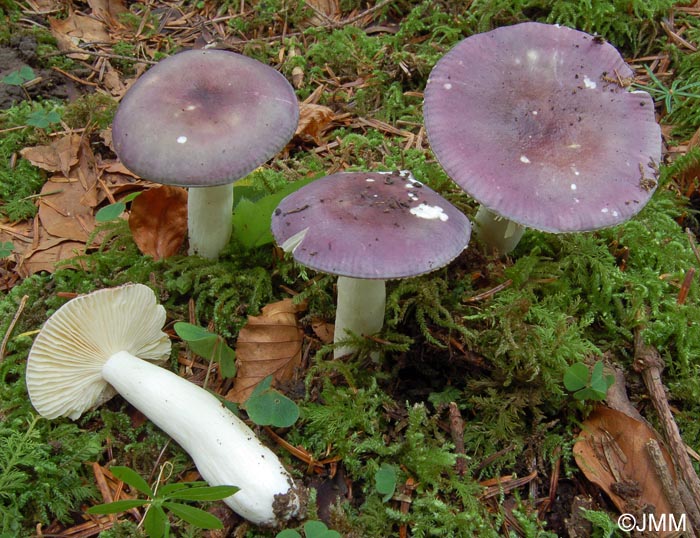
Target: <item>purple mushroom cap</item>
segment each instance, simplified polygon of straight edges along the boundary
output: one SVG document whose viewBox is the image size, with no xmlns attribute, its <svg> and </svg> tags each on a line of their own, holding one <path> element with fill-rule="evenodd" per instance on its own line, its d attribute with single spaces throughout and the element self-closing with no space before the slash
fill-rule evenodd
<svg viewBox="0 0 700 538">
<path fill-rule="evenodd" d="M 225 185 L 240 179 L 280 151 L 294 134 L 298 122 L 299 108 L 294 90 L 283 75 L 261 62 L 233 52 L 218 50 L 189 50 L 166 58 L 145 73 L 130 89 L 122 100 L 114 120 L 112 132 L 115 151 L 126 167 L 142 177 L 160 183 L 190 187 Z"/>
<path fill-rule="evenodd" d="M 645 92 L 627 90 L 633 72 L 614 47 L 591 35 L 565 27 L 529 22 L 478 34 L 461 41 L 437 63 L 430 76 L 425 93 L 424 111 L 426 131 L 432 148 L 441 165 L 455 182 L 490 211 L 525 226 L 549 232 L 567 232 L 593 230 L 621 223 L 640 211 L 656 189 L 657 166 L 661 158 L 661 131 L 655 119 L 653 99 Z"/>
<path fill-rule="evenodd" d="M 334 174 L 314 181 L 288 196 L 279 204 L 272 217 L 272 233 L 280 246 L 298 234 L 304 237 L 293 250 L 294 258 L 302 264 L 315 270 L 336 275 L 365 279 L 394 279 L 410 277 L 435 270 L 447 264 L 463 251 L 469 242 L 471 228 L 468 218 L 440 195 L 414 179 L 407 171 L 391 173 L 346 172 Z"/>
</svg>

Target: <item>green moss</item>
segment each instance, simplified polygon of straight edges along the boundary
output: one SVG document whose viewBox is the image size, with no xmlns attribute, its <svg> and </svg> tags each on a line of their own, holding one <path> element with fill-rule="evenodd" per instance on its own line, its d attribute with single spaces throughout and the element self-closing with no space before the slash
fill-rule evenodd
<svg viewBox="0 0 700 538">
<path fill-rule="evenodd" d="M 101 451 L 102 438 L 99 434 L 82 431 L 75 424 L 50 421 L 35 416 L 28 400 L 24 383 L 24 366 L 23 355 L 9 354 L 0 365 L 0 415 L 3 419 L 0 426 L 0 533 L 9 533 L 14 536 L 22 536 L 30 534 L 24 529 L 33 529 L 38 522 L 47 525 L 55 519 L 64 522 L 70 522 L 75 507 L 96 496 L 96 490 L 89 478 L 89 469 L 84 463 L 97 459 Z"/>
<path fill-rule="evenodd" d="M 117 107 L 117 102 L 111 97 L 102 93 L 97 92 L 84 95 L 68 104 L 65 109 L 63 119 L 68 126 L 76 129 L 89 126 L 97 130 L 105 129 L 110 126 Z"/>
</svg>

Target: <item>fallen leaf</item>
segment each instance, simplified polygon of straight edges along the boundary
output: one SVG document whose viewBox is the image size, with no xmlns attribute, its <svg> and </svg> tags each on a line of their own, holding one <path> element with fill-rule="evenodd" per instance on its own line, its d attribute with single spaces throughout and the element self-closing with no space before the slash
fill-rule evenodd
<svg viewBox="0 0 700 538">
<path fill-rule="evenodd" d="M 311 322 L 311 327 L 314 333 L 319 339 L 323 344 L 328 344 L 333 342 L 334 338 L 334 324 L 326 322 L 326 321 L 320 318 L 314 318 Z"/>
<path fill-rule="evenodd" d="M 294 304 L 290 298 L 264 306 L 260 316 L 249 316 L 247 324 L 240 331 L 236 346 L 236 352 L 238 371 L 233 387 L 226 395 L 227 400 L 241 403 L 246 401 L 258 383 L 268 376 L 273 374 L 275 383 L 290 380 L 301 361 L 301 355 L 303 332 L 297 321 L 297 313 L 303 310 L 304 306 Z"/>
<path fill-rule="evenodd" d="M 338 0 L 305 0 L 305 2 L 309 7 L 313 9 L 314 13 L 310 18 L 308 22 L 315 26 L 323 26 L 331 22 L 337 21 L 340 9 Z"/>
<path fill-rule="evenodd" d="M 58 49 L 65 52 L 75 52 L 68 57 L 85 60 L 91 57 L 82 51 L 78 44 L 85 42 L 100 43 L 111 43 L 111 38 L 106 28 L 105 24 L 98 20 L 84 15 L 74 13 L 64 19 L 49 18 L 51 33 L 57 41 Z"/>
<path fill-rule="evenodd" d="M 80 200 L 81 205 L 94 209 L 98 204 L 97 185 L 99 172 L 97 167 L 96 158 L 87 139 L 82 139 L 78 159 L 78 165 L 73 169 L 68 177 L 77 177 L 83 188 L 86 192 Z"/>
<path fill-rule="evenodd" d="M 118 16 L 129 11 L 123 0 L 88 0 L 88 3 L 92 10 L 92 15 L 105 23 L 109 26 L 115 28 L 120 28 L 124 25 L 119 24 Z"/>
<path fill-rule="evenodd" d="M 129 226 L 135 242 L 142 253 L 152 256 L 156 261 L 176 254 L 180 248 L 187 234 L 187 191 L 183 188 L 164 185 L 152 188 L 142 193 L 133 201 L 129 218 Z"/>
<path fill-rule="evenodd" d="M 113 68 L 111 64 L 108 61 L 104 63 L 105 67 L 104 75 L 102 81 L 105 87 L 113 97 L 120 98 L 126 93 L 126 85 L 122 82 L 120 74 L 117 70 Z"/>
<path fill-rule="evenodd" d="M 334 117 L 334 111 L 328 107 L 321 105 L 309 103 L 300 103 L 300 113 L 299 122 L 294 136 L 312 138 L 317 144 L 321 144 L 321 136 L 324 131 L 328 129 Z"/>
<path fill-rule="evenodd" d="M 81 144 L 81 137 L 76 134 L 70 134 L 57 139 L 49 145 L 29 147 L 21 150 L 20 155 L 36 166 L 50 172 L 62 172 L 64 176 L 68 177 L 70 168 L 78 163 L 78 154 Z"/>
<path fill-rule="evenodd" d="M 650 440 L 656 440 L 662 447 L 662 451 L 667 464 L 673 474 L 672 461 L 655 432 L 644 423 L 616 410 L 600 406 L 582 423 L 582 431 L 573 448 L 574 456 L 577 464 L 587 478 L 602 489 L 622 513 L 636 512 L 645 506 L 654 506 L 656 515 L 671 514 L 673 511 L 663 491 L 662 486 L 646 448 L 646 443 Z"/>
<path fill-rule="evenodd" d="M 89 234 L 93 231 L 95 224 L 92 208 L 82 203 L 87 191 L 79 180 L 67 180 L 62 177 L 48 179 L 41 190 L 38 216 L 43 227 L 48 233 L 55 237 L 80 241 L 84 243 L 88 240 Z"/>
<path fill-rule="evenodd" d="M 17 269 L 21 276 L 25 277 L 43 271 L 50 273 L 55 272 L 57 263 L 74 258 L 75 256 L 83 253 L 85 248 L 85 243 L 64 238 L 52 236 L 39 226 L 38 231 L 38 237 L 35 237 L 32 245 L 20 246 L 21 250 L 21 255 L 19 260 Z"/>
<path fill-rule="evenodd" d="M 686 185 L 697 191 L 696 184 L 697 186 L 697 179 L 700 178 L 700 162 L 696 162 L 683 170 L 681 174 L 681 187 Z M 700 146 L 700 127 L 692 136 L 688 144 L 687 151 L 690 151 Z M 686 192 L 686 196 L 691 196 L 692 191 Z"/>
</svg>

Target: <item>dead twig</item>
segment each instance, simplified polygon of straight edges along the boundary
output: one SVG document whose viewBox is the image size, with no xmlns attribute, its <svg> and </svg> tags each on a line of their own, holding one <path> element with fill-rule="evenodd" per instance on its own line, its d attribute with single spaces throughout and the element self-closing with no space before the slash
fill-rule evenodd
<svg viewBox="0 0 700 538">
<path fill-rule="evenodd" d="M 692 502 L 684 502 L 689 517 L 695 528 L 700 528 L 700 480 L 694 469 L 669 405 L 661 377 L 661 373 L 665 365 L 660 355 L 656 349 L 644 344 L 639 327 L 635 332 L 634 345 L 634 367 L 642 376 L 659 419 L 676 468 L 681 481 L 689 491 Z"/>
<path fill-rule="evenodd" d="M 25 307 L 29 296 L 25 294 L 21 299 L 17 310 L 11 321 L 0 345 L 0 364 L 4 360 L 7 344 L 15 326 Z"/>
<path fill-rule="evenodd" d="M 685 303 L 688 294 L 695 274 L 695 268 L 692 267 L 687 270 L 683 281 L 677 297 L 677 304 L 681 305 Z"/>
<path fill-rule="evenodd" d="M 665 495 L 672 509 L 674 514 L 679 516 L 686 513 L 686 508 L 682 501 L 678 490 L 673 483 L 673 478 L 670 470 L 660 448 L 658 441 L 654 439 L 650 439 L 646 442 L 645 447 L 650 458 Z"/>
<path fill-rule="evenodd" d="M 159 62 L 156 61 L 138 58 L 123 55 L 93 51 L 85 50 L 75 51 L 77 50 L 67 50 L 65 51 L 58 51 L 45 54 L 45 57 L 64 56 L 74 54 L 85 54 L 91 56 L 111 59 L 115 59 L 129 61 L 136 63 L 146 63 L 144 64 L 154 65 Z"/>
<path fill-rule="evenodd" d="M 477 302 L 486 299 L 507 288 L 513 283 L 512 279 L 507 279 L 507 280 L 491 289 L 476 295 L 463 299 L 463 302 L 469 303 L 472 302 Z"/>
<path fill-rule="evenodd" d="M 700 264 L 700 252 L 695 242 L 695 236 L 691 229 L 690 228 L 686 228 L 685 230 L 688 237 L 690 246 L 699 264 Z"/>
<path fill-rule="evenodd" d="M 455 454 L 458 456 L 455 464 L 455 470 L 460 477 L 464 476 L 466 472 L 466 453 L 464 443 L 464 421 L 457 405 L 455 402 L 450 402 L 449 407 L 450 429 L 451 436 L 455 447 Z"/>
</svg>

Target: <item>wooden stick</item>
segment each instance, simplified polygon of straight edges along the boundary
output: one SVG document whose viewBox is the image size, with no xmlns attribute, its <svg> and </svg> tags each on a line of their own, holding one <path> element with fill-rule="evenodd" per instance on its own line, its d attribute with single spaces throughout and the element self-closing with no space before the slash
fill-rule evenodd
<svg viewBox="0 0 700 538">
<path fill-rule="evenodd" d="M 450 402 L 449 406 L 450 428 L 451 437 L 455 446 L 455 453 L 457 456 L 455 467 L 457 474 L 462 478 L 466 472 L 466 455 L 464 441 L 464 421 L 457 405 L 455 402 Z"/>
<path fill-rule="evenodd" d="M 29 295 L 24 295 L 21 300 L 17 310 L 11 321 L 0 345 L 0 364 L 4 359 L 7 344 L 14 328 L 26 305 Z"/>
<path fill-rule="evenodd" d="M 679 476 L 691 493 L 694 507 L 686 505 L 689 517 L 693 518 L 692 524 L 696 528 L 700 528 L 700 523 L 692 515 L 700 513 L 700 480 L 694 469 L 669 405 L 661 378 L 661 373 L 664 367 L 664 362 L 657 350 L 643 343 L 640 329 L 636 329 L 634 341 L 634 367 L 642 376 L 659 419 L 675 465 Z"/>
</svg>

